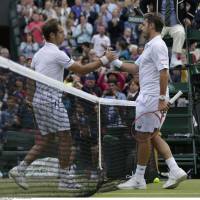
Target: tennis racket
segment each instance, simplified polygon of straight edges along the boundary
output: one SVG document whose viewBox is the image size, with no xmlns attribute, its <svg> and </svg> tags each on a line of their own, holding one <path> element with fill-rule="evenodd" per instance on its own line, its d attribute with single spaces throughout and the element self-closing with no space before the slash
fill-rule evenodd
<svg viewBox="0 0 200 200">
<path fill-rule="evenodd" d="M 137 121 L 139 119 L 144 116 L 145 116 L 149 115 L 147 116 L 152 117 L 152 115 L 158 119 L 160 123 L 160 128 L 161 128 L 163 124 L 165 119 L 166 113 L 162 112 L 158 110 L 155 111 L 149 112 L 147 112 L 140 115 L 140 116 L 133 120 L 131 127 L 131 135 L 135 138 L 137 130 L 136 132 L 135 128 L 135 124 Z M 182 91 L 178 91 L 178 93 L 172 97 L 169 101 L 169 103 L 170 105 L 174 103 L 183 93 Z M 151 138 L 155 135 L 153 134 L 152 133 Z"/>
</svg>

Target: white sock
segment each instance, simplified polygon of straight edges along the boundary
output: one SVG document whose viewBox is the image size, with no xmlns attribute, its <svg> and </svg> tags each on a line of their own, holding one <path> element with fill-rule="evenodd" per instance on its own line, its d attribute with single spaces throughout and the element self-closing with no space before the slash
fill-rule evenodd
<svg viewBox="0 0 200 200">
<path fill-rule="evenodd" d="M 141 178 L 144 179 L 145 169 L 146 171 L 146 166 L 144 166 L 137 164 L 137 166 L 136 170 L 135 175 L 137 178 Z"/>
<path fill-rule="evenodd" d="M 24 173 L 29 165 L 28 164 L 26 161 L 21 161 L 18 167 L 19 171 Z"/>
<path fill-rule="evenodd" d="M 167 165 L 171 172 L 172 169 L 172 171 L 178 169 L 179 167 L 176 162 L 174 158 L 175 157 L 171 157 L 166 160 L 165 161 Z"/>
</svg>

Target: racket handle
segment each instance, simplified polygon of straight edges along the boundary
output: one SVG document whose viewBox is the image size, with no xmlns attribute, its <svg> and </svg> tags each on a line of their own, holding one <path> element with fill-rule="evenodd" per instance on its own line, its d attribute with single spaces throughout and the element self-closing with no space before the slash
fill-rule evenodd
<svg viewBox="0 0 200 200">
<path fill-rule="evenodd" d="M 170 104 L 172 104 L 184 93 L 182 91 L 178 91 L 178 93 L 172 97 L 169 101 Z"/>
</svg>

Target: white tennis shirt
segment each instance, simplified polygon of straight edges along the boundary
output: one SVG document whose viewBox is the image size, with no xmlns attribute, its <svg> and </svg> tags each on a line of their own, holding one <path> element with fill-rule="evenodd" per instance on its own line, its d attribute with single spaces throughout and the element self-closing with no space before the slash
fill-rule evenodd
<svg viewBox="0 0 200 200">
<path fill-rule="evenodd" d="M 158 35 L 151 40 L 146 44 L 143 52 L 140 57 L 136 60 L 135 64 L 139 66 L 139 73 L 140 93 L 142 94 L 146 94 L 154 96 L 159 96 L 160 94 L 160 72 L 162 69 L 169 68 L 169 64 L 168 49 L 165 43 L 162 39 L 160 35 Z"/>
<path fill-rule="evenodd" d="M 35 54 L 32 61 L 31 66 L 34 70 L 47 76 L 57 80 L 63 82 L 64 69 L 68 69 L 74 62 L 74 60 L 70 59 L 67 54 L 63 51 L 60 50 L 55 44 L 46 42 L 44 46 Z"/>
<path fill-rule="evenodd" d="M 63 82 L 64 70 L 64 69 L 68 69 L 74 62 L 74 60 L 69 58 L 69 57 L 65 52 L 60 50 L 55 44 L 46 42 L 44 46 L 34 55 L 31 65 L 31 68 L 40 73 L 57 80 Z M 44 102 L 48 101 L 52 102 L 53 101 L 58 101 L 58 99 L 62 97 L 62 92 L 39 82 L 36 82 L 36 88 L 35 97 L 39 100 Z"/>
<path fill-rule="evenodd" d="M 62 131 L 70 130 L 70 125 L 68 116 L 67 111 L 64 106 L 62 102 L 62 91 L 36 81 L 36 88 L 33 100 L 33 106 L 35 118 L 39 129 L 42 135 L 45 135 L 49 133 L 56 133 Z M 75 62 L 70 58 L 54 44 L 50 43 L 45 43 L 45 45 L 34 55 L 31 66 L 35 71 L 62 82 L 63 81 L 64 69 L 67 69 Z"/>
</svg>

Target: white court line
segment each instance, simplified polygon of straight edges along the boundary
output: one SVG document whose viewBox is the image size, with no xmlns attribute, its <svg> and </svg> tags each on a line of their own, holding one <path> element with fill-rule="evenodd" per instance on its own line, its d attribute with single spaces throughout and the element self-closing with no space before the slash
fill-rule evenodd
<svg viewBox="0 0 200 200">
<path fill-rule="evenodd" d="M 200 193 L 193 193 L 195 192 L 188 193 L 184 193 L 180 192 L 182 193 L 110 193 L 107 195 L 116 195 L 114 194 L 119 195 L 178 195 L 176 196 L 181 195 L 200 195 Z"/>
</svg>

